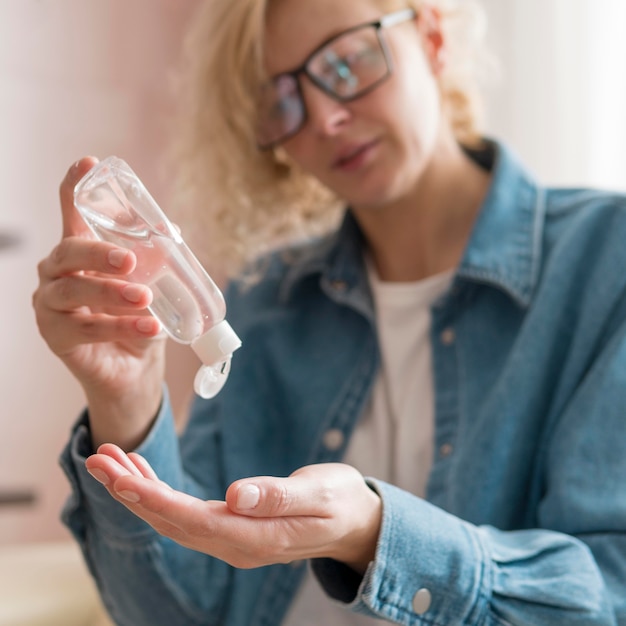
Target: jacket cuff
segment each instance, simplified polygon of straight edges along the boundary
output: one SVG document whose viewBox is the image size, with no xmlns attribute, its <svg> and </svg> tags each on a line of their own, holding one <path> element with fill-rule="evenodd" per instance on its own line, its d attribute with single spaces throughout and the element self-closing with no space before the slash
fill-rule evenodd
<svg viewBox="0 0 626 626">
<path fill-rule="evenodd" d="M 485 587 L 489 588 L 492 575 L 490 562 L 473 526 L 419 498 L 381 481 L 367 479 L 368 485 L 381 496 L 383 504 L 383 517 L 375 557 L 362 577 L 345 565 L 331 559 L 317 559 L 312 562 L 312 569 L 325 592 L 332 598 L 354 612 L 402 623 L 447 623 L 451 615 L 464 617 L 460 623 L 478 623 L 487 610 Z"/>
<path fill-rule="evenodd" d="M 72 492 L 62 513 L 62 518 L 80 542 L 84 542 L 86 529 L 90 525 L 96 527 L 110 538 L 120 541 L 136 541 L 140 539 L 151 540 L 156 533 L 151 527 L 110 496 L 106 488 L 91 476 L 84 465 L 87 457 L 94 453 L 89 427 L 88 412 L 84 411 L 74 426 L 70 440 L 61 454 L 60 463 L 71 484 Z M 150 463 L 160 479 L 178 489 L 182 483 L 182 473 L 176 431 L 168 394 L 165 388 L 162 404 L 151 430 L 136 451 Z"/>
</svg>

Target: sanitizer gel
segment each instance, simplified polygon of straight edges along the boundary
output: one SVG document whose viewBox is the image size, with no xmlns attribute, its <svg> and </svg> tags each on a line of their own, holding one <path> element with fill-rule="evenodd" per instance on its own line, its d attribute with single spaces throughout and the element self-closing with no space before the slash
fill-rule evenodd
<svg viewBox="0 0 626 626">
<path fill-rule="evenodd" d="M 190 345 L 203 363 L 195 378 L 194 389 L 202 398 L 211 398 L 220 391 L 228 376 L 232 353 L 241 346 L 241 341 L 225 319 L 226 307 L 223 295 L 136 175 L 122 159 L 112 156 L 95 165 L 77 184 L 74 191 L 75 205 L 86 223 L 97 238 L 131 250 L 137 258 L 137 266 L 127 280 L 149 286 L 153 293 L 153 301 L 148 308 L 172 339 Z"/>
</svg>

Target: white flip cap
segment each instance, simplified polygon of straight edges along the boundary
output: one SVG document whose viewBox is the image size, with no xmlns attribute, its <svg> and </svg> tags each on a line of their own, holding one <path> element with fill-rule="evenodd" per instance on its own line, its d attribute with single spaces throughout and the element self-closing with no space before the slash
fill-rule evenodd
<svg viewBox="0 0 626 626">
<path fill-rule="evenodd" d="M 227 321 L 223 320 L 191 343 L 191 347 L 200 359 L 204 365 L 210 366 L 222 362 L 241 346 L 241 341 L 235 332 Z"/>
</svg>

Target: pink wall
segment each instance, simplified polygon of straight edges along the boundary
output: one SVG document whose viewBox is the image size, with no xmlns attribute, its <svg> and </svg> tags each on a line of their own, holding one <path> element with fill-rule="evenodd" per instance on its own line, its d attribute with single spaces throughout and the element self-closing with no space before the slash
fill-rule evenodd
<svg viewBox="0 0 626 626">
<path fill-rule="evenodd" d="M 182 31 L 197 0 L 4 0 L 0 1 L 0 191 L 0 230 L 18 234 L 23 240 L 21 247 L 0 253 L 0 284 L 4 287 L 0 317 L 0 398 L 0 492 L 13 488 L 35 489 L 39 497 L 37 507 L 18 509 L 0 508 L 0 543 L 67 537 L 57 518 L 68 488 L 57 465 L 57 457 L 82 402 L 81 390 L 39 337 L 29 299 L 37 283 L 36 264 L 58 240 L 61 231 L 56 189 L 67 167 L 82 154 L 117 155 L 128 160 L 163 206 L 167 208 L 168 183 L 160 169 L 159 156 L 165 138 L 162 127 L 171 103 L 167 91 L 167 76 L 176 61 Z M 601 36 L 609 24 L 619 28 L 624 8 L 623 0 L 585 0 L 575 5 L 564 0 L 527 0 L 521 3 L 482 0 L 489 14 L 491 45 L 502 61 L 502 75 L 489 95 L 490 129 L 513 145 L 532 169 L 546 181 L 606 185 L 624 188 L 625 128 L 622 103 L 626 102 L 626 80 L 620 65 L 624 49 L 624 38 Z M 178 413 L 182 417 L 196 363 L 185 348 L 171 350 L 169 377 Z M 592 9 L 600 24 L 586 18 Z M 582 51 L 590 43 L 596 52 Z"/>
<path fill-rule="evenodd" d="M 159 154 L 165 138 L 161 125 L 171 103 L 167 90 L 167 75 L 176 62 L 182 31 L 195 2 L 164 0 L 108 0 L 102 3 L 79 0 L 3 0 L 0 4 L 0 75 L 3 86 L 0 102 L 0 178 L 0 232 L 11 232 L 22 238 L 21 246 L 0 252 L 0 283 L 4 288 L 0 318 L 0 353 L 2 372 L 0 379 L 0 492 L 15 489 L 32 489 L 39 496 L 35 507 L 0 507 L 0 543 L 63 538 L 68 535 L 57 519 L 68 488 L 56 461 L 73 421 L 82 406 L 81 390 L 57 359 L 47 349 L 36 328 L 30 300 L 37 283 L 36 263 L 50 251 L 60 237 L 60 217 L 57 200 L 58 185 L 67 168 L 79 157 L 89 153 L 100 157 L 115 154 L 129 161 L 158 200 L 166 207 L 168 186 L 159 167 Z M 193 366 L 187 352 L 177 348 L 169 375 L 175 401 L 181 412 L 186 400 Z"/>
</svg>

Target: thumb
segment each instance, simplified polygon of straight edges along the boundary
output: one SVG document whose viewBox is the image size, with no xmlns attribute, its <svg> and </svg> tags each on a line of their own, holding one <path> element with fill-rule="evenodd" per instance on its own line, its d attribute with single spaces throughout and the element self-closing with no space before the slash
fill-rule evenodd
<svg viewBox="0 0 626 626">
<path fill-rule="evenodd" d="M 95 157 L 85 157 L 73 164 L 68 171 L 60 186 L 59 192 L 63 223 L 63 237 L 89 232 L 87 227 L 80 216 L 74 204 L 74 188 L 79 181 L 98 161 Z"/>
<path fill-rule="evenodd" d="M 320 499 L 319 489 L 305 477 L 296 475 L 287 478 L 267 477 L 256 477 L 252 479 L 243 479 L 230 485 L 226 494 L 226 502 L 230 510 L 239 514 L 257 517 L 320 516 Z"/>
</svg>

